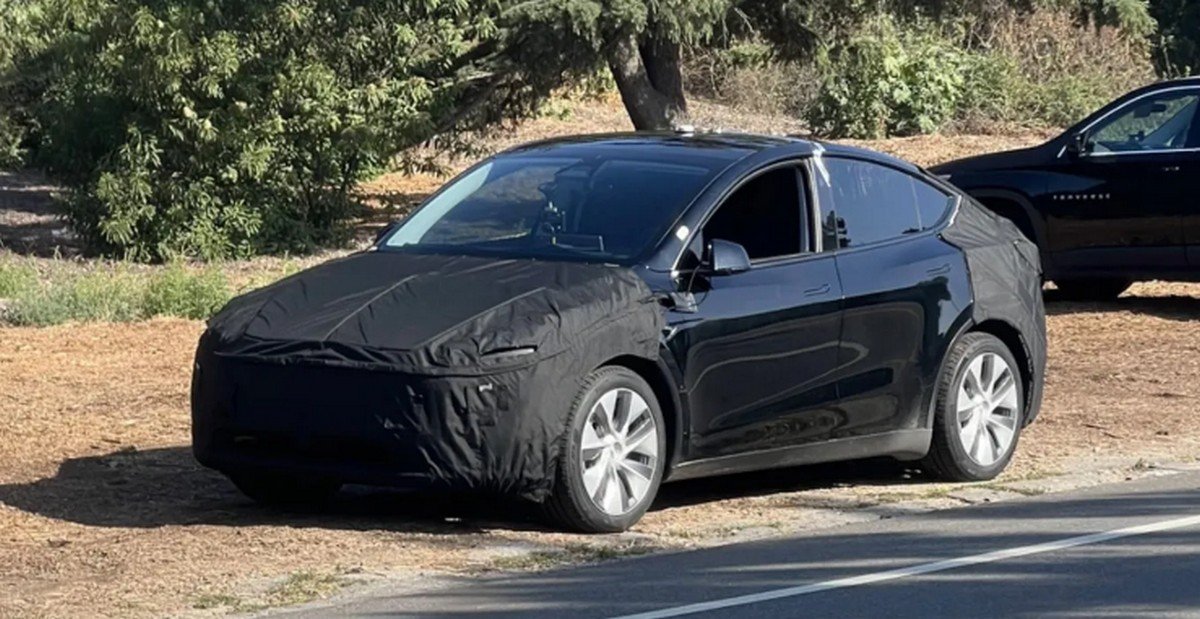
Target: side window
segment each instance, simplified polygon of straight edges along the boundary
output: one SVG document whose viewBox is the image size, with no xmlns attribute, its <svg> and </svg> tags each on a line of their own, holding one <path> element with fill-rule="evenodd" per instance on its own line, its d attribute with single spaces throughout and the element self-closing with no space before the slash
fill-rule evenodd
<svg viewBox="0 0 1200 619">
<path fill-rule="evenodd" d="M 910 176 L 914 201 L 918 212 L 919 220 L 922 230 L 927 230 L 937 225 L 947 213 L 955 202 L 955 198 L 936 187 L 917 178 Z"/>
<path fill-rule="evenodd" d="M 808 245 L 804 228 L 804 194 L 801 190 L 801 177 L 797 168 L 786 167 L 767 172 L 746 183 L 727 198 L 705 225 L 702 232 L 704 242 L 721 239 L 737 243 L 745 248 L 751 260 L 762 260 L 799 254 L 806 250 Z"/>
<path fill-rule="evenodd" d="M 862 161 L 836 158 L 825 158 L 823 163 L 828 174 L 822 180 L 828 183 L 827 194 L 836 215 L 836 226 L 840 234 L 839 247 L 856 247 L 920 232 L 923 228 L 919 203 L 938 199 L 925 190 L 937 190 L 910 175 L 882 165 Z M 940 207 L 926 206 L 930 217 L 945 210 L 949 199 L 945 194 L 940 194 Z M 937 219 L 927 222 L 927 226 L 936 223 Z"/>
<path fill-rule="evenodd" d="M 1089 130 L 1088 150 L 1095 154 L 1130 152 L 1149 150 L 1171 150 L 1200 146 L 1200 144 L 1189 144 L 1189 136 L 1196 133 L 1192 128 L 1200 96 L 1196 91 L 1173 91 L 1147 97 L 1131 103 Z"/>
</svg>

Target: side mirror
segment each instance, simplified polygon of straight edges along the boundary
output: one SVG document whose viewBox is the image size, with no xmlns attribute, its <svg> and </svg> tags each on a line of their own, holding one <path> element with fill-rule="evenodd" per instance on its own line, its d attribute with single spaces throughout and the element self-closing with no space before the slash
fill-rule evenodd
<svg viewBox="0 0 1200 619">
<path fill-rule="evenodd" d="M 751 262 L 747 252 L 743 246 L 733 242 L 720 239 L 714 239 L 708 244 L 706 262 L 712 275 L 725 275 L 739 273 L 747 271 L 751 268 Z"/>
<path fill-rule="evenodd" d="M 1080 157 L 1085 156 L 1088 152 L 1089 135 L 1085 132 L 1074 134 L 1067 146 L 1067 153 L 1074 157 Z"/>
<path fill-rule="evenodd" d="M 392 221 L 385 226 L 379 229 L 375 234 L 373 244 L 378 244 L 387 236 L 398 227 L 399 223 L 400 222 Z"/>
</svg>

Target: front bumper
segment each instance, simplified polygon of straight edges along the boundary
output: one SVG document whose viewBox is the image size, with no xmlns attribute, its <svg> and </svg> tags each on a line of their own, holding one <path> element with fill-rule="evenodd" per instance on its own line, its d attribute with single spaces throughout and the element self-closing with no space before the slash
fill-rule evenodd
<svg viewBox="0 0 1200 619">
<path fill-rule="evenodd" d="M 539 370 L 535 367 L 489 377 L 428 376 L 291 361 L 277 362 L 218 355 L 206 350 L 202 342 L 195 365 L 192 388 L 193 450 L 199 463 L 230 475 L 242 472 L 269 472 L 337 478 L 345 483 L 471 491 L 518 495 L 538 500 L 548 494 L 553 482 L 558 440 L 565 426 L 565 405 L 561 421 L 523 414 L 529 405 L 558 406 L 527 395 L 538 392 Z"/>
</svg>

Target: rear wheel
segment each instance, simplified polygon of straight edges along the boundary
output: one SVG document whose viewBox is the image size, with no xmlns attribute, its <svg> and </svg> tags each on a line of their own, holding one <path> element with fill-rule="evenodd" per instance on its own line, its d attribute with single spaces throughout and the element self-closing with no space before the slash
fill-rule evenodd
<svg viewBox="0 0 1200 619">
<path fill-rule="evenodd" d="M 588 376 L 575 399 L 559 464 L 555 488 L 546 505 L 548 515 L 558 526 L 587 533 L 623 532 L 640 520 L 654 499 L 661 481 L 666 450 L 665 425 L 660 407 L 650 386 L 634 372 L 621 367 L 605 367 Z"/>
<path fill-rule="evenodd" d="M 925 468 L 939 477 L 949 481 L 981 481 L 993 479 L 1006 468 L 1014 453 L 1024 421 L 1024 393 L 1017 363 L 1005 344 L 993 336 L 983 333 L 968 333 L 954 345 L 939 378 L 931 450 L 924 462 Z"/>
<path fill-rule="evenodd" d="M 319 505 L 328 501 L 337 493 L 341 486 L 340 482 L 325 478 L 303 478 L 286 475 L 255 472 L 231 474 L 230 479 L 241 492 L 256 502 L 268 505 L 281 506 L 310 506 Z"/>
<path fill-rule="evenodd" d="M 1110 301 L 1116 299 L 1132 285 L 1131 280 L 1121 279 L 1079 279 L 1055 280 L 1055 284 L 1059 292 L 1058 295 L 1061 299 L 1071 301 Z"/>
</svg>

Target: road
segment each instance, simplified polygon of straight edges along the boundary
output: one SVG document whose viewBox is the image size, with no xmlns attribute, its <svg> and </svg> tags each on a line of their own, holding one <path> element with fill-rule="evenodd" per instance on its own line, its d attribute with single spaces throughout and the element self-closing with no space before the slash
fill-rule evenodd
<svg viewBox="0 0 1200 619">
<path fill-rule="evenodd" d="M 1189 472 L 1087 490 L 963 508 L 814 532 L 793 537 L 636 559 L 529 575 L 460 582 L 422 591 L 393 591 L 287 614 L 289 618 L 342 616 L 361 617 L 705 617 L 766 618 L 781 617 L 1200 617 L 1200 473 Z"/>
</svg>

